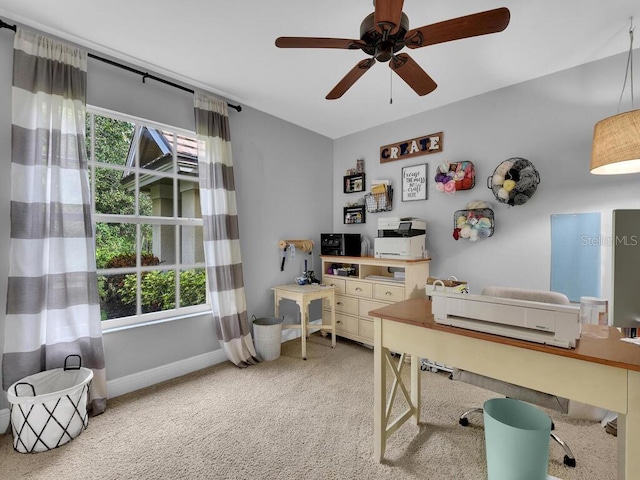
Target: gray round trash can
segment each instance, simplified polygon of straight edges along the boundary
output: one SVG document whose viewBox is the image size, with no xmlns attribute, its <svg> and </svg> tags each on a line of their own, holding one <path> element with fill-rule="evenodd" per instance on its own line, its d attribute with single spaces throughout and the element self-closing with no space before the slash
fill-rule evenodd
<svg viewBox="0 0 640 480">
<path fill-rule="evenodd" d="M 265 361 L 275 360 L 280 357 L 281 349 L 281 336 L 283 319 L 274 317 L 256 318 L 253 315 L 253 325 L 255 346 L 257 354 Z"/>
<path fill-rule="evenodd" d="M 544 412 L 533 406 L 517 400 L 506 398 L 494 398 L 486 401 L 483 406 L 484 414 L 485 436 L 488 476 L 488 480 L 546 480 L 548 467 L 551 420 Z"/>
</svg>

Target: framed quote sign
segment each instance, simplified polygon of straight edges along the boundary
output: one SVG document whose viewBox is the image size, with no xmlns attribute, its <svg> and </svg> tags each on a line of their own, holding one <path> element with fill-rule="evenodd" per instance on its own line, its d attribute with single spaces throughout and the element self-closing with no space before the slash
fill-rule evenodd
<svg viewBox="0 0 640 480">
<path fill-rule="evenodd" d="M 402 201 L 427 200 L 427 164 L 421 164 L 419 165 L 411 166 L 402 168 Z"/>
</svg>

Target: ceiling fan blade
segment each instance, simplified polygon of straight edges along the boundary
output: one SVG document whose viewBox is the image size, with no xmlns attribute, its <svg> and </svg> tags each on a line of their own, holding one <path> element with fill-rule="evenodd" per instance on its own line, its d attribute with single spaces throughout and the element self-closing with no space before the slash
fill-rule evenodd
<svg viewBox="0 0 640 480">
<path fill-rule="evenodd" d="M 331 100 L 339 98 L 372 66 L 377 62 L 373 57 L 372 57 L 361 61 L 345 75 L 326 97 L 326 99 Z"/>
<path fill-rule="evenodd" d="M 504 30 L 508 25 L 510 20 L 510 12 L 506 7 L 496 9 L 487 11 L 456 18 L 441 22 L 409 30 L 405 36 L 405 45 L 412 49 L 465 38 L 500 32 Z"/>
<path fill-rule="evenodd" d="M 275 46 L 282 48 L 324 48 L 347 49 L 359 49 L 367 45 L 361 40 L 330 38 L 298 37 L 278 37 L 275 42 Z"/>
<path fill-rule="evenodd" d="M 389 63 L 390 68 L 396 72 L 418 95 L 423 96 L 431 92 L 437 88 L 437 84 L 409 55 L 402 53 L 393 57 Z"/>
<path fill-rule="evenodd" d="M 389 30 L 389 34 L 392 35 L 396 33 L 401 23 L 403 0 L 375 0 L 374 24 L 377 30 L 382 33 L 386 30 Z"/>
</svg>

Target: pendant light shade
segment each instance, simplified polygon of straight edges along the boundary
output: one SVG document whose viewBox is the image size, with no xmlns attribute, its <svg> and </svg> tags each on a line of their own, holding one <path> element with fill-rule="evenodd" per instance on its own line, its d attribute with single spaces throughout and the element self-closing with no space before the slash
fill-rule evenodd
<svg viewBox="0 0 640 480">
<path fill-rule="evenodd" d="M 640 110 L 634 110 L 622 113 L 603 119 L 595 125 L 594 130 L 590 171 L 594 174 L 623 174 L 640 172 Z"/>
<path fill-rule="evenodd" d="M 640 110 L 634 110 L 633 47 L 634 34 L 633 17 L 631 17 L 630 22 L 629 36 L 630 42 L 624 81 L 618 105 L 618 114 L 604 119 L 595 124 L 594 130 L 590 168 L 590 173 L 601 175 L 636 173 L 640 171 Z M 630 77 L 631 110 L 623 113 L 620 110 L 628 76 Z"/>
</svg>

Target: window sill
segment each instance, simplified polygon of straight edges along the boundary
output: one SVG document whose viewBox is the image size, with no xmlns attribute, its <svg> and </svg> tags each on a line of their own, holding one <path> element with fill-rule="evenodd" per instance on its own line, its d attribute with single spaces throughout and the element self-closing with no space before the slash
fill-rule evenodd
<svg viewBox="0 0 640 480">
<path fill-rule="evenodd" d="M 105 334 L 138 328 L 161 324 L 163 323 L 172 322 L 204 315 L 211 314 L 211 310 L 209 306 L 198 311 L 162 318 L 150 319 L 147 321 L 140 321 L 136 323 L 125 325 L 109 327 L 103 326 L 102 333 Z"/>
</svg>

